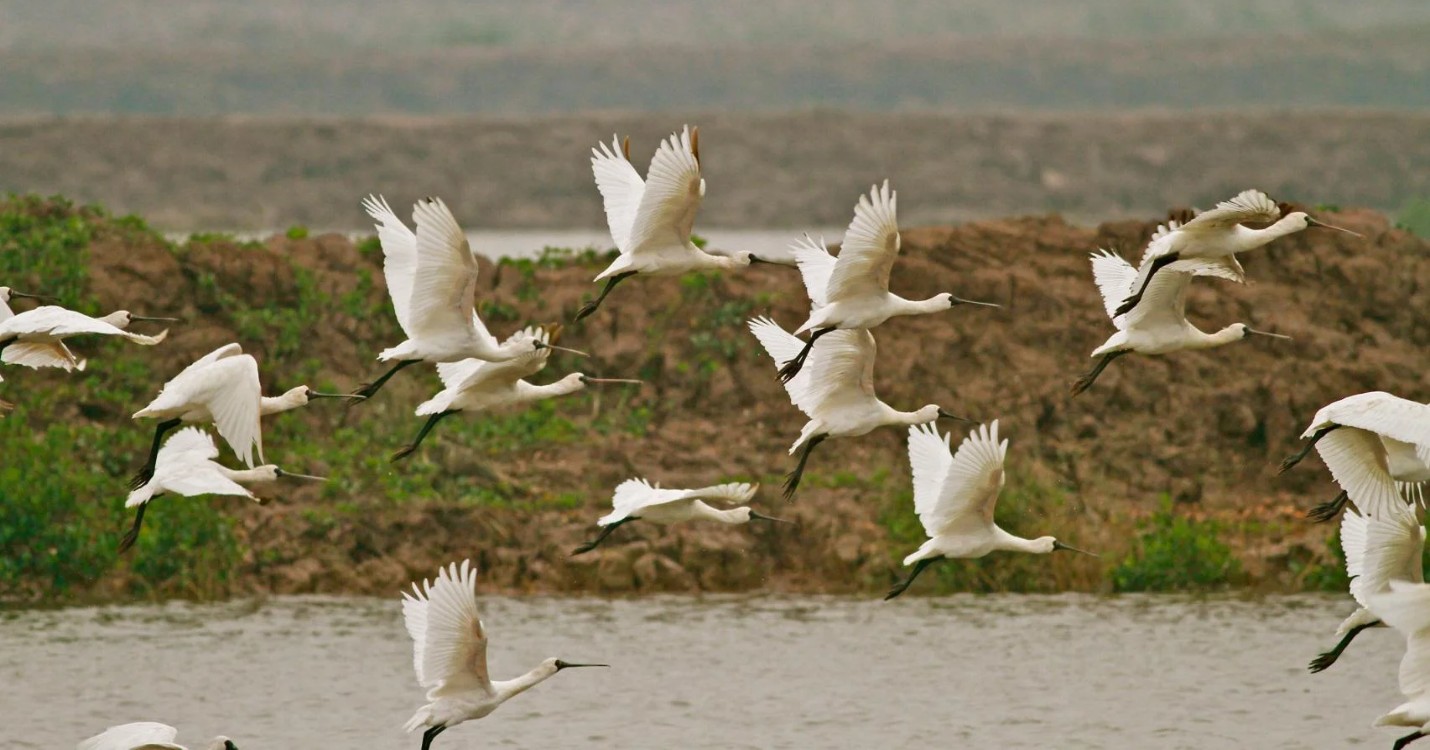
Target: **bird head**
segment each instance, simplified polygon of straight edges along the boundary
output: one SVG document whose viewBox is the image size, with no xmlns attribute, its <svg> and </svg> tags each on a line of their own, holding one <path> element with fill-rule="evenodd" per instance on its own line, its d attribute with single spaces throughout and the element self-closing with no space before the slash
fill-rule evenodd
<svg viewBox="0 0 1430 750">
<path fill-rule="evenodd" d="M 239 750 L 229 737 L 219 736 L 213 739 L 208 746 L 208 750 Z"/>
<path fill-rule="evenodd" d="M 1070 551 L 1075 552 L 1093 557 L 1098 557 L 1098 555 L 1063 543 L 1051 536 L 1045 536 L 1034 540 L 1034 543 L 1046 549 L 1037 550 L 1042 553 L 1050 553 L 1054 551 Z"/>
<path fill-rule="evenodd" d="M 327 393 L 315 391 L 306 386 L 298 386 L 284 394 L 284 398 L 292 399 L 301 406 L 307 404 L 314 399 L 337 399 L 362 400 L 361 396 L 350 394 Z"/>
<path fill-rule="evenodd" d="M 949 293 L 942 293 L 935 296 L 935 298 L 948 307 L 954 307 L 963 304 L 993 307 L 1000 307 L 999 304 L 965 299 Z"/>
<path fill-rule="evenodd" d="M 742 516 L 741 521 L 746 523 L 750 521 L 757 520 L 782 523 L 788 523 L 792 524 L 795 522 L 788 520 L 764 515 L 754 511 L 748 507 L 740 507 L 733 510 L 740 511 Z"/>
<path fill-rule="evenodd" d="M 126 310 L 119 310 L 102 317 L 100 320 L 122 330 L 126 330 L 134 322 L 180 322 L 178 318 L 141 316 L 133 314 Z"/>
<path fill-rule="evenodd" d="M 7 302 L 14 298 L 26 298 L 48 303 L 54 303 L 58 301 L 55 298 L 36 294 L 21 292 L 5 286 L 0 286 L 0 302 Z"/>
<path fill-rule="evenodd" d="M 1253 329 L 1242 323 L 1235 323 L 1225 329 L 1236 333 L 1235 340 L 1245 339 L 1250 336 L 1254 335 L 1286 340 L 1291 340 L 1290 336 Z"/>
<path fill-rule="evenodd" d="M 275 465 L 267 465 L 257 468 L 258 471 L 267 471 L 271 473 L 271 477 L 267 477 L 269 482 L 280 478 L 289 478 L 306 480 L 311 481 L 326 481 L 326 477 L 315 476 L 297 473 L 284 470 Z"/>
<path fill-rule="evenodd" d="M 550 658 L 543 662 L 543 667 L 550 670 L 552 674 L 561 670 L 569 668 L 602 667 L 609 667 L 609 664 L 581 663 L 574 663 L 568 662 L 555 658 Z"/>
<path fill-rule="evenodd" d="M 1290 225 L 1294 231 L 1300 231 L 1312 227 L 1335 230 L 1349 234 L 1359 238 L 1364 236 L 1348 229 L 1322 222 L 1301 211 L 1297 211 L 1286 215 L 1282 221 Z"/>
<path fill-rule="evenodd" d="M 936 404 L 930 404 L 919 409 L 916 413 L 921 419 L 920 423 L 934 422 L 937 419 L 948 419 L 959 422 L 964 422 L 970 424 L 978 424 L 975 420 L 962 417 L 953 414 L 943 409 Z"/>
</svg>

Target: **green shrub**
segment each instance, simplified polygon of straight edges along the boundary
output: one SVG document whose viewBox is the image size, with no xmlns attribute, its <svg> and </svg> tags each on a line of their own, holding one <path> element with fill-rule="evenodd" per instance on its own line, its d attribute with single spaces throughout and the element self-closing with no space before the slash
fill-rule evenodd
<svg viewBox="0 0 1430 750">
<path fill-rule="evenodd" d="M 1411 232 L 1421 237 L 1430 238 L 1430 198 L 1418 197 L 1407 201 L 1396 216 L 1396 226 Z"/>
<path fill-rule="evenodd" d="M 1169 498 L 1164 497 L 1161 509 L 1140 526 L 1136 545 L 1112 572 L 1114 590 L 1122 592 L 1203 590 L 1227 586 L 1240 576 L 1240 566 L 1230 549 L 1219 537 L 1220 525 L 1213 521 L 1197 521 L 1175 513 Z"/>
</svg>

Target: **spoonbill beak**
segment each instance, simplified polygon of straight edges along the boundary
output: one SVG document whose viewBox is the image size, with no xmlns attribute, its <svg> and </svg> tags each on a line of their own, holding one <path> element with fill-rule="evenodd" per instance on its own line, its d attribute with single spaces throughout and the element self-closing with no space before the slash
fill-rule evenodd
<svg viewBox="0 0 1430 750">
<path fill-rule="evenodd" d="M 997 308 L 1001 307 L 1001 304 L 964 299 L 953 295 L 951 298 L 953 305 L 963 304 L 967 304 L 992 307 Z"/>
<path fill-rule="evenodd" d="M 131 314 L 129 318 L 133 321 L 162 322 L 182 322 L 182 320 L 178 318 L 166 317 L 159 317 L 143 316 Z"/>
<path fill-rule="evenodd" d="M 364 400 L 365 397 L 355 394 L 344 394 L 328 393 L 313 391 L 309 391 L 307 395 L 309 399 L 344 399 L 356 401 Z"/>
<path fill-rule="evenodd" d="M 563 669 L 570 668 L 599 667 L 609 667 L 609 664 L 595 664 L 573 663 L 566 662 L 558 659 L 555 664 L 558 671 Z"/>
<path fill-rule="evenodd" d="M 1252 329 L 1248 327 L 1245 333 L 1287 340 L 1294 340 L 1290 336 L 1274 333 Z"/>
<path fill-rule="evenodd" d="M 1307 218 L 1308 224 L 1312 226 L 1340 231 L 1354 236 L 1358 238 L 1365 238 L 1362 234 L 1356 232 L 1345 228 L 1333 225 L 1308 217 Z"/>
<path fill-rule="evenodd" d="M 58 299 L 51 296 L 22 292 L 11 289 L 10 296 L 14 298 L 22 298 L 33 299 L 39 301 L 51 303 L 57 303 Z"/>
<path fill-rule="evenodd" d="M 752 254 L 749 259 L 751 264 L 762 263 L 771 263 Z"/>
<path fill-rule="evenodd" d="M 979 424 L 974 420 L 955 415 L 940 408 L 938 412 L 938 418 L 951 419 L 953 420 L 970 424 Z"/>
<path fill-rule="evenodd" d="M 589 357 L 589 354 L 578 350 L 559 346 L 547 343 L 537 342 L 536 348 L 540 349 L 542 348 L 565 352 L 577 355 L 583 357 Z"/>
<path fill-rule="evenodd" d="M 636 379 L 612 378 L 607 378 L 585 377 L 583 382 L 602 384 L 628 384 L 643 385 L 644 381 Z"/>
<path fill-rule="evenodd" d="M 760 520 L 790 524 L 794 524 L 796 522 L 790 520 L 777 518 L 760 514 L 752 510 L 750 513 L 750 520 Z"/>
<path fill-rule="evenodd" d="M 1101 558 L 1097 554 L 1073 547 L 1056 540 L 1053 541 L 1053 550 L 1063 550 L 1076 552 L 1096 558 Z"/>
<path fill-rule="evenodd" d="M 277 469 L 276 473 L 278 477 L 286 477 L 314 481 L 327 481 L 327 477 L 322 477 L 297 473 L 289 472 L 281 469 Z"/>
</svg>

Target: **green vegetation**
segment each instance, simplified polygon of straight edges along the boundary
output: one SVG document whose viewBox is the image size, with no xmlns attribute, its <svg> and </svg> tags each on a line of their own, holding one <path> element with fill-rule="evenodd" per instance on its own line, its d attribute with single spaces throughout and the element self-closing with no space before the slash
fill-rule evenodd
<svg viewBox="0 0 1430 750">
<path fill-rule="evenodd" d="M 1135 547 L 1112 571 L 1113 584 L 1116 591 L 1166 591 L 1205 590 L 1225 587 L 1238 579 L 1241 573 L 1240 565 L 1228 546 L 1220 539 L 1221 525 L 1213 521 L 1197 521 L 1176 513 L 1169 498 L 1164 497 L 1161 509 L 1141 527 Z"/>
<path fill-rule="evenodd" d="M 1430 198 L 1420 197 L 1409 200 L 1400 210 L 1396 217 L 1396 226 L 1411 232 L 1421 237 L 1430 238 Z"/>
</svg>

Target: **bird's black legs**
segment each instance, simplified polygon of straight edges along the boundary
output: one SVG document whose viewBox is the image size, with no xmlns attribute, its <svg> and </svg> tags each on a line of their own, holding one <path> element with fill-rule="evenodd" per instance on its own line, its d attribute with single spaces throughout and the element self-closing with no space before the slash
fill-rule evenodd
<svg viewBox="0 0 1430 750">
<path fill-rule="evenodd" d="M 1425 736 L 1420 730 L 1399 738 L 1393 745 L 1393 750 L 1401 750 L 1413 742 Z"/>
<path fill-rule="evenodd" d="M 422 750 L 429 750 L 432 742 L 436 736 L 445 731 L 446 726 L 440 725 L 428 728 L 423 734 L 423 739 Z"/>
<path fill-rule="evenodd" d="M 440 420 L 459 411 L 460 410 L 446 410 L 431 415 L 423 425 L 415 439 L 411 444 L 393 454 L 391 461 L 396 462 L 414 453 L 428 434 Z"/>
<path fill-rule="evenodd" d="M 924 570 L 925 568 L 942 558 L 926 558 L 916 562 L 914 567 L 908 577 L 891 588 L 884 598 L 886 601 L 896 597 L 903 593 Z"/>
<path fill-rule="evenodd" d="M 815 447 L 828 437 L 825 435 L 817 435 L 807 442 L 795 469 L 787 476 L 784 485 L 784 496 L 787 501 L 792 499 L 798 487 L 803 474 L 810 454 Z"/>
<path fill-rule="evenodd" d="M 813 332 L 798 355 L 779 369 L 779 377 L 782 382 L 788 382 L 794 378 L 802 368 L 809 354 L 818 338 L 837 329 L 833 327 L 824 327 Z"/>
<path fill-rule="evenodd" d="M 1340 426 L 1334 424 L 1316 431 L 1303 447 L 1296 453 L 1288 457 L 1281 462 L 1278 473 L 1284 473 L 1294 467 L 1307 456 L 1319 440 Z"/>
<path fill-rule="evenodd" d="M 599 535 L 594 539 L 578 547 L 572 551 L 571 556 L 582 554 L 590 551 L 598 546 L 614 531 L 620 526 L 638 519 L 634 517 L 628 517 L 605 526 Z"/>
<path fill-rule="evenodd" d="M 1170 253 L 1154 259 L 1151 264 L 1148 274 L 1141 286 L 1133 295 L 1126 298 L 1115 311 L 1114 316 L 1125 314 L 1133 309 L 1141 300 L 1153 276 L 1162 268 L 1178 260 L 1180 255 L 1176 253 Z"/>
<path fill-rule="evenodd" d="M 144 465 L 130 481 L 129 486 L 131 490 L 137 489 L 147 483 L 153 477 L 156 466 L 157 455 L 161 447 L 163 436 L 170 430 L 180 426 L 182 420 L 175 418 L 159 422 L 156 426 L 151 449 Z"/>
<path fill-rule="evenodd" d="M 1370 623 L 1356 626 L 1345 635 L 1332 650 L 1320 654 L 1309 663 L 1308 670 L 1312 673 L 1318 673 L 1327 669 L 1335 663 L 1343 652 L 1359 633 L 1368 628 L 1374 627 L 1377 623 Z"/>
<path fill-rule="evenodd" d="M 371 397 L 377 393 L 383 386 L 390 379 L 398 372 L 407 367 L 416 364 L 423 360 L 401 360 L 376 380 L 371 383 L 361 385 L 359 389 L 350 395 L 359 396 L 364 400 Z"/>
<path fill-rule="evenodd" d="M 118 550 L 118 554 L 122 554 L 128 550 L 137 540 L 141 528 L 142 522 L 147 506 L 147 502 L 138 505 L 136 515 L 132 527 L 122 538 Z"/>
<path fill-rule="evenodd" d="M 1093 369 L 1074 383 L 1071 390 L 1073 396 L 1078 395 L 1089 388 L 1107 366 L 1118 357 L 1126 354 L 1131 350 L 1116 350 L 1108 353 L 1095 365 Z"/>
<path fill-rule="evenodd" d="M 1341 515 L 1349 501 L 1348 493 L 1343 489 L 1334 499 L 1328 502 L 1316 505 L 1307 511 L 1306 516 L 1309 520 L 1320 523 L 1330 521 Z"/>
<path fill-rule="evenodd" d="M 578 311 L 572 322 L 577 322 L 590 315 L 595 312 L 607 296 L 618 283 L 627 278 L 636 274 L 633 270 L 617 274 L 609 279 L 605 287 L 599 296 L 594 300 L 583 305 Z"/>
</svg>

